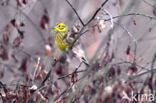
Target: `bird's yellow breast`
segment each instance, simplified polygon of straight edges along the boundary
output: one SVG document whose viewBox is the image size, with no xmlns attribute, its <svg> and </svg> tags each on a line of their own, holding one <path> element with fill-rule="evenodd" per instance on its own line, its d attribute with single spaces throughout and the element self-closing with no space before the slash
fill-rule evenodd
<svg viewBox="0 0 156 103">
<path fill-rule="evenodd" d="M 60 33 L 62 32 L 56 32 L 55 35 L 55 41 L 54 39 L 55 44 L 61 51 L 65 51 L 65 50 L 68 45 L 67 44 L 63 39 L 65 33 L 64 32 Z"/>
</svg>

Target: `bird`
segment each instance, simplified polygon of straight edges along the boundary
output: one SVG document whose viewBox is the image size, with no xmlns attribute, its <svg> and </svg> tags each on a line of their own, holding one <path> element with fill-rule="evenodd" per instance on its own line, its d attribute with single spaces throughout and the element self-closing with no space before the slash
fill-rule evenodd
<svg viewBox="0 0 156 103">
<path fill-rule="evenodd" d="M 63 22 L 59 22 L 59 24 L 58 22 L 54 28 L 54 43 L 58 48 L 59 50 L 64 51 L 65 51 L 69 44 L 66 40 L 66 37 L 68 32 L 68 28 Z"/>
<path fill-rule="evenodd" d="M 54 43 L 60 51 L 65 51 L 73 41 L 74 39 L 68 36 L 68 29 L 67 25 L 62 22 L 60 22 L 56 24 L 54 28 Z M 78 48 L 78 50 L 72 52 L 77 55 L 81 60 L 82 61 L 88 66 L 89 65 L 87 59 L 86 61 L 84 54 L 84 50 L 82 54 L 82 50 L 83 49 Z M 81 53 L 79 53 L 80 49 L 81 51 Z M 79 57 L 80 54 L 82 55 L 80 56 Z"/>
</svg>

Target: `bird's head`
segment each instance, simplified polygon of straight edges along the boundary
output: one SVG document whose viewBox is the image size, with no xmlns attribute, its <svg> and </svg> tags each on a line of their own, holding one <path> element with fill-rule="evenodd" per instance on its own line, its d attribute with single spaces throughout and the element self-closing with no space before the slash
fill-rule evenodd
<svg viewBox="0 0 156 103">
<path fill-rule="evenodd" d="M 57 23 L 54 29 L 56 32 L 66 32 L 68 29 L 66 25 L 64 23 L 60 22 L 61 23 Z"/>
</svg>

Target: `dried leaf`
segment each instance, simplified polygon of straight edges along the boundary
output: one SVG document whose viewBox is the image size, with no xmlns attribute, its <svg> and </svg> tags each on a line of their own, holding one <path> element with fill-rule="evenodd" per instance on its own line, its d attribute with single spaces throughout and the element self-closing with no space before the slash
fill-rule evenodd
<svg viewBox="0 0 156 103">
<path fill-rule="evenodd" d="M 25 38 L 24 37 L 24 31 L 20 30 L 20 27 L 24 26 L 24 23 L 22 22 L 18 23 L 20 22 L 16 21 L 16 19 L 13 19 L 10 21 L 12 25 L 16 28 L 18 33 L 19 33 L 21 39 Z"/>
<path fill-rule="evenodd" d="M 15 27 L 16 25 L 16 21 L 17 20 L 13 19 L 9 22 Z"/>
<path fill-rule="evenodd" d="M 154 7 L 153 10 L 153 15 L 156 16 L 156 7 Z"/>
<path fill-rule="evenodd" d="M 111 67 L 108 72 L 108 77 L 115 77 L 116 72 L 114 67 Z"/>
<path fill-rule="evenodd" d="M 9 23 L 5 28 L 5 30 L 3 34 L 3 43 L 6 45 L 8 45 L 9 41 L 9 37 L 12 30 L 12 27 Z"/>
<path fill-rule="evenodd" d="M 1 80 L 4 76 L 4 71 L 2 71 L 4 70 L 0 71 L 0 78 Z"/>
<path fill-rule="evenodd" d="M 8 60 L 8 52 L 7 51 L 1 43 L 0 45 L 0 58 L 2 58 L 2 60 Z"/>
<path fill-rule="evenodd" d="M 131 46 L 130 48 L 129 44 L 126 50 L 126 54 L 129 55 L 130 53 Z"/>
<path fill-rule="evenodd" d="M 19 46 L 21 43 L 21 38 L 20 37 L 16 37 L 13 42 L 13 46 L 15 47 L 19 47 Z"/>
<path fill-rule="evenodd" d="M 25 58 L 22 62 L 19 68 L 20 71 L 25 72 L 27 71 L 27 64 L 28 58 Z"/>
<path fill-rule="evenodd" d="M 117 74 L 120 75 L 121 73 L 121 69 L 119 65 L 117 68 Z"/>
<path fill-rule="evenodd" d="M 128 70 L 130 74 L 136 73 L 138 70 L 138 69 L 135 64 L 131 64 L 133 65 L 129 66 Z"/>
<path fill-rule="evenodd" d="M 133 20 L 133 24 L 136 25 L 136 20 Z"/>
<path fill-rule="evenodd" d="M 19 34 L 21 39 L 25 38 L 24 37 L 24 33 L 26 32 L 19 30 L 21 29 L 17 29 L 17 30 Z"/>
<path fill-rule="evenodd" d="M 18 6 L 23 7 L 25 6 L 27 2 L 25 1 L 27 0 L 16 0 Z"/>
<path fill-rule="evenodd" d="M 57 68 L 56 73 L 59 75 L 63 75 L 64 73 L 64 69 L 61 65 Z"/>
<path fill-rule="evenodd" d="M 49 29 L 48 28 L 49 19 L 47 10 L 44 10 L 44 13 L 42 17 L 41 16 L 40 24 L 41 28 L 45 29 Z"/>
</svg>

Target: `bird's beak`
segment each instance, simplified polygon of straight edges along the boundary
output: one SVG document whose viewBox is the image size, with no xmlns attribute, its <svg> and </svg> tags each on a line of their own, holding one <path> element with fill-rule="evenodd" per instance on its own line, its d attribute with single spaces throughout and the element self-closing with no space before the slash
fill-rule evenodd
<svg viewBox="0 0 156 103">
<path fill-rule="evenodd" d="M 49 29 L 50 31 L 55 29 L 55 27 L 50 27 Z"/>
<path fill-rule="evenodd" d="M 55 29 L 57 27 L 53 27 L 50 29 Z"/>
</svg>

